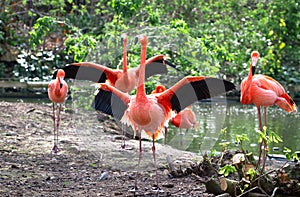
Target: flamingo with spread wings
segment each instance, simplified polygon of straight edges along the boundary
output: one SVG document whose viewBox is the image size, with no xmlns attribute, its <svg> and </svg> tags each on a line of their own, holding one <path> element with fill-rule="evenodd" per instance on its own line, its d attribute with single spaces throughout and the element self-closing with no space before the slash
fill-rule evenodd
<svg viewBox="0 0 300 197">
<path fill-rule="evenodd" d="M 295 103 L 292 98 L 288 95 L 281 84 L 272 78 L 268 76 L 260 74 L 255 75 L 255 70 L 259 57 L 259 52 L 253 51 L 251 55 L 251 59 L 252 59 L 248 76 L 242 81 L 241 86 L 241 95 L 240 102 L 243 104 L 249 104 L 253 103 L 257 107 L 260 131 L 262 132 L 263 130 L 260 107 L 264 107 L 264 121 L 265 127 L 267 124 L 267 120 L 266 113 L 267 107 L 271 106 L 276 105 L 284 110 L 289 113 L 293 112 L 295 115 L 297 112 L 297 107 Z M 267 145 L 265 141 L 264 142 L 265 149 L 264 153 L 264 157 L 263 170 L 264 168 L 267 151 Z M 262 142 L 260 148 L 258 164 L 259 166 L 260 162 L 262 149 Z"/>
<path fill-rule="evenodd" d="M 211 77 L 199 76 L 188 76 L 184 78 L 170 88 L 161 93 L 146 95 L 145 88 L 146 50 L 148 42 L 148 39 L 146 35 L 140 35 L 136 37 L 135 42 L 139 41 L 142 47 L 141 52 L 140 69 L 136 95 L 129 95 L 121 91 L 107 83 L 101 83 L 98 94 L 102 100 L 101 106 L 98 106 L 101 111 L 111 115 L 120 120 L 124 123 L 132 126 L 134 133 L 142 131 L 152 132 L 153 139 L 153 143 L 152 147 L 154 163 L 156 166 L 154 135 L 157 130 L 163 130 L 165 124 L 171 117 L 172 110 L 179 112 L 186 107 L 199 100 L 210 98 L 221 94 L 231 90 L 235 89 L 235 85 L 228 81 Z M 141 137 L 139 145 L 140 148 L 138 166 L 139 166 L 142 154 Z M 156 172 L 156 183 L 158 186 L 157 170 Z M 137 189 L 137 178 L 136 176 L 135 186 Z"/>
<path fill-rule="evenodd" d="M 87 80 L 98 83 L 102 83 L 106 82 L 111 85 L 124 92 L 130 93 L 137 85 L 138 78 L 141 66 L 128 69 L 127 66 L 127 42 L 128 38 L 127 34 L 122 34 L 121 36 L 124 49 L 123 52 L 123 70 L 117 69 L 112 69 L 108 67 L 94 63 L 90 62 L 86 62 L 72 63 L 62 68 L 66 72 L 65 78 L 68 79 Z M 146 61 L 146 72 L 145 77 L 147 78 L 156 74 L 167 74 L 167 65 L 172 67 L 176 69 L 175 65 L 166 60 L 166 55 L 157 55 L 150 58 Z M 55 78 L 57 70 L 52 77 Z"/>
</svg>

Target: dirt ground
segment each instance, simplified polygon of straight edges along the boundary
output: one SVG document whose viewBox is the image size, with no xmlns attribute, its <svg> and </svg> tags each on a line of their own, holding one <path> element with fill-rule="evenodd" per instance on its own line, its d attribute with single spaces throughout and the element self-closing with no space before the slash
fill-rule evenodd
<svg viewBox="0 0 300 197">
<path fill-rule="evenodd" d="M 210 158 L 210 162 L 205 162 L 202 157 L 196 154 L 175 149 L 167 145 L 156 143 L 157 168 L 154 165 L 152 151 L 152 143 L 148 141 L 142 141 L 143 149 L 137 185 L 138 189 L 133 192 L 137 168 L 139 147 L 138 140 L 132 139 L 132 132 L 128 130 L 125 149 L 121 148 L 123 140 L 121 126 L 109 117 L 94 111 L 73 109 L 69 103 L 61 113 L 61 124 L 59 132 L 59 145 L 60 151 L 56 154 L 51 152 L 53 145 L 53 131 L 52 106 L 50 102 L 42 104 L 25 103 L 21 102 L 0 102 L 0 196 L 115 196 L 197 196 L 210 197 L 219 195 L 215 188 L 216 184 L 210 185 L 212 180 L 220 180 L 220 176 L 217 174 L 220 158 Z M 268 193 L 279 194 L 271 196 L 300 196 L 300 167 L 298 163 L 289 165 L 290 173 L 286 174 L 283 170 L 283 162 L 269 160 L 266 167 L 267 173 L 260 177 L 268 179 L 265 185 L 252 186 L 257 188 L 255 196 L 261 196 L 263 187 Z M 233 156 L 231 153 L 222 157 L 222 166 L 229 162 Z M 159 192 L 156 186 L 156 174 L 155 169 L 157 169 L 159 186 Z M 229 195 L 219 193 L 223 197 Z M 284 175 L 280 179 L 279 175 Z M 231 177 L 233 181 L 236 177 Z M 218 164 L 214 166 L 210 164 Z"/>
<path fill-rule="evenodd" d="M 138 190 L 133 194 L 134 183 L 137 168 L 138 148 L 138 141 L 126 137 L 126 149 L 121 149 L 122 139 L 120 126 L 106 116 L 99 116 L 97 112 L 81 111 L 76 111 L 66 108 L 61 114 L 61 123 L 59 135 L 59 147 L 61 151 L 57 154 L 51 153 L 53 142 L 53 132 L 52 109 L 51 103 L 41 104 L 0 102 L 0 187 L 0 196 L 135 196 L 215 196 L 207 191 L 201 177 L 194 175 L 175 178 L 169 173 L 167 158 L 177 167 L 183 168 L 198 161 L 202 158 L 192 153 L 176 150 L 167 145 L 156 144 L 158 174 L 160 191 L 158 193 L 155 186 L 155 171 L 150 142 L 143 141 L 143 157 L 140 167 L 140 171 L 138 179 Z"/>
</svg>

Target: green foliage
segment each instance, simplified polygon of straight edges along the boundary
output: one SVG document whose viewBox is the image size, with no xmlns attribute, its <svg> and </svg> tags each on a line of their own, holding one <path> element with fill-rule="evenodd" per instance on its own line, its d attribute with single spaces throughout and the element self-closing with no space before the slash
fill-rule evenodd
<svg viewBox="0 0 300 197">
<path fill-rule="evenodd" d="M 94 49 L 97 43 L 97 42 L 94 36 L 93 35 L 83 34 L 76 34 L 72 35 L 68 35 L 66 41 L 65 40 L 66 49 L 67 53 L 73 57 L 75 62 L 77 62 L 84 61 L 84 60 L 90 51 Z"/>
<path fill-rule="evenodd" d="M 35 50 L 37 46 L 41 45 L 46 42 L 44 42 L 45 38 L 53 32 L 55 32 L 57 28 L 57 22 L 55 18 L 47 16 L 40 18 L 39 17 L 33 27 L 33 30 L 29 32 L 30 36 L 29 43 L 31 47 L 31 48 Z"/>
<path fill-rule="evenodd" d="M 226 178 L 230 173 L 234 173 L 236 172 L 236 168 L 233 166 L 228 164 L 224 166 L 219 169 L 218 174 L 224 175 Z"/>
<path fill-rule="evenodd" d="M 99 60 L 99 53 L 94 51 L 116 46 L 116 41 L 123 32 L 132 33 L 131 37 L 139 33 L 145 33 L 152 36 L 152 40 L 156 45 L 149 46 L 148 55 L 164 53 L 170 57 L 172 62 L 180 65 L 180 69 L 184 74 L 199 75 L 207 74 L 229 79 L 238 83 L 247 75 L 251 50 L 258 50 L 261 54 L 261 60 L 258 65 L 257 72 L 269 75 L 285 85 L 299 83 L 300 74 L 299 70 L 300 46 L 299 39 L 300 21 L 299 2 L 295 0 L 287 2 L 276 0 L 259 2 L 239 1 L 225 1 L 221 0 L 211 1 L 168 1 L 162 6 L 160 1 L 122 0 L 105 1 L 101 0 L 96 2 L 89 0 L 79 3 L 73 0 L 45 0 L 34 2 L 34 6 L 30 5 L 28 1 L 20 0 L 15 3 L 21 5 L 24 10 L 17 10 L 13 1 L 4 1 L 0 14 L 0 42 L 5 42 L 27 52 L 31 49 L 35 52 L 44 51 L 51 37 L 55 35 L 66 40 L 63 47 L 51 50 L 65 58 L 61 65 L 74 61 L 81 61 L 86 58 L 93 60 Z M 117 67 L 119 63 L 119 51 L 114 50 L 101 53 L 101 61 L 105 59 L 104 63 L 109 62 L 111 67 Z M 132 67 L 138 64 L 138 52 L 129 53 L 133 60 Z M 132 51 L 136 51 L 137 47 L 129 46 Z M 4 53 L 4 49 L 0 49 L 0 55 Z M 56 66 L 49 64 L 51 70 Z"/>
<path fill-rule="evenodd" d="M 280 136 L 274 132 L 272 131 L 267 131 L 267 127 L 265 126 L 264 125 L 262 133 L 261 131 L 257 131 L 258 135 L 259 133 L 259 137 L 258 140 L 260 144 L 263 140 L 264 141 L 268 144 L 273 142 L 276 143 L 282 142 L 282 140 Z"/>
<path fill-rule="evenodd" d="M 291 149 L 290 149 L 286 147 L 284 147 L 284 150 L 287 161 L 292 161 L 290 160 L 299 161 L 299 158 L 297 153 L 296 152 L 292 153 Z"/>
<path fill-rule="evenodd" d="M 236 141 L 240 146 L 241 151 L 244 152 L 243 143 L 243 142 L 248 141 L 249 143 L 250 140 L 248 136 L 246 135 L 248 134 L 240 134 L 242 135 L 237 134 L 236 137 Z"/>
</svg>

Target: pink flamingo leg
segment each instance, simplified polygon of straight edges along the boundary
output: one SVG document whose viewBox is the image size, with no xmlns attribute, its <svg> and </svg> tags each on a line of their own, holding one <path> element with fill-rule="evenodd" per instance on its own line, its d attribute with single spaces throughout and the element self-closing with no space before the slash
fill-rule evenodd
<svg viewBox="0 0 300 197">
<path fill-rule="evenodd" d="M 165 146 L 166 144 L 166 139 L 167 137 L 168 129 L 165 125 L 164 129 L 165 128 L 164 143 Z"/>
<path fill-rule="evenodd" d="M 263 140 L 264 144 L 264 155 L 263 160 L 264 158 L 263 163 L 262 172 L 263 172 L 265 167 L 267 155 L 268 150 L 267 145 L 267 144 L 266 140 Z M 266 110 L 267 112 L 267 107 L 264 107 L 264 123 L 267 128 L 267 118 L 266 113 L 267 115 Z"/>
<path fill-rule="evenodd" d="M 60 113 L 62 106 L 60 103 L 59 105 L 57 117 L 56 127 L 55 140 L 54 138 L 55 142 L 54 144 L 53 151 L 54 153 L 58 153 L 59 152 L 58 143 L 58 132 L 60 124 Z"/>
<path fill-rule="evenodd" d="M 157 171 L 156 160 L 155 149 L 156 151 L 155 144 L 154 133 L 152 138 L 153 140 L 152 139 L 153 143 L 152 149 L 153 155 L 154 163 L 156 175 L 156 185 L 158 188 L 158 176 Z"/>
<path fill-rule="evenodd" d="M 260 132 L 264 131 L 263 130 L 262 126 L 261 115 L 260 106 L 257 106 L 258 115 L 259 123 Z M 259 152 L 258 165 L 257 163 L 258 167 L 260 164 L 262 149 L 262 141 L 259 146 Z"/>
<path fill-rule="evenodd" d="M 139 131 L 139 156 L 137 169 L 135 183 L 135 188 L 133 189 L 137 190 L 137 182 L 139 170 L 140 162 L 142 158 L 142 146 L 141 135 L 141 131 Z"/>
<path fill-rule="evenodd" d="M 54 125 L 54 132 L 53 130 L 54 136 L 54 145 L 52 149 L 53 152 L 56 153 L 57 153 L 57 147 L 56 140 L 57 128 L 58 130 L 56 121 L 56 117 L 55 113 L 56 115 L 55 103 L 53 103 L 52 110 L 53 108 L 53 113 L 52 117 Z"/>
<path fill-rule="evenodd" d="M 124 124 L 122 124 L 122 141 L 121 148 L 124 149 L 125 147 L 125 136 L 126 132 L 125 131 Z"/>
</svg>

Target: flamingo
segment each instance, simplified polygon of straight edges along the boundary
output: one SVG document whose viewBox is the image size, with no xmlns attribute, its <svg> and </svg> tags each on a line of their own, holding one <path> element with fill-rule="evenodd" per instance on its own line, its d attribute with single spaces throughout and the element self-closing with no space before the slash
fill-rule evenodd
<svg viewBox="0 0 300 197">
<path fill-rule="evenodd" d="M 140 35 L 135 38 L 135 43 L 140 42 L 141 46 L 140 70 L 139 75 L 136 95 L 130 95 L 121 91 L 107 83 L 100 83 L 99 88 L 99 92 L 103 97 L 104 102 L 100 108 L 104 112 L 109 114 L 120 120 L 125 124 L 131 125 L 135 134 L 138 130 L 140 136 L 142 131 L 152 132 L 153 143 L 152 148 L 154 164 L 156 166 L 154 135 L 157 130 L 163 130 L 165 124 L 171 117 L 171 113 L 174 109 L 178 113 L 183 109 L 196 101 L 209 98 L 226 92 L 235 89 L 235 85 L 228 81 L 211 77 L 199 76 L 187 76 L 168 89 L 161 93 L 151 94 L 147 95 L 145 91 L 145 83 L 146 55 L 148 40 L 147 35 Z M 135 190 L 137 187 L 137 180 L 140 162 L 142 155 L 142 149 L 141 138 L 139 138 L 139 149 L 138 168 L 136 173 L 135 186 Z M 156 184 L 158 188 L 158 181 L 157 170 L 155 166 L 156 174 Z"/>
<path fill-rule="evenodd" d="M 60 69 L 57 72 L 57 74 L 56 79 L 52 80 L 51 81 L 48 86 L 48 96 L 51 101 L 52 101 L 53 105 L 52 110 L 53 108 L 53 116 L 52 116 L 54 124 L 54 145 L 52 149 L 53 152 L 55 153 L 59 152 L 58 143 L 58 133 L 60 122 L 60 113 L 62 106 L 62 102 L 63 104 L 65 100 L 67 95 L 68 90 L 68 86 L 64 79 L 65 75 L 65 74 L 64 70 Z M 59 105 L 58 109 L 54 109 L 56 108 L 56 103 L 60 104 Z M 55 116 L 57 110 L 57 120 Z"/>
<path fill-rule="evenodd" d="M 182 128 L 185 128 L 187 132 L 189 128 L 196 128 L 198 124 L 197 125 L 197 121 L 195 113 L 193 111 L 191 106 L 188 106 L 177 114 L 176 115 L 174 118 L 172 118 L 170 122 L 176 127 L 180 129 L 180 134 L 182 134 Z"/>
<path fill-rule="evenodd" d="M 272 78 L 268 76 L 260 74 L 254 75 L 256 66 L 260 55 L 258 51 L 253 51 L 251 54 L 251 59 L 252 59 L 248 76 L 242 81 L 241 86 L 241 93 L 240 102 L 245 105 L 253 103 L 256 107 L 258 112 L 259 126 L 261 133 L 263 130 L 260 107 L 264 107 L 264 123 L 267 127 L 267 119 L 266 115 L 267 107 L 270 106 L 276 105 L 289 113 L 293 112 L 295 115 L 297 112 L 297 107 L 295 103 L 292 98 L 288 95 L 281 84 Z M 266 151 L 267 145 L 265 141 L 264 142 L 265 149 L 264 154 L 264 161 L 262 169 L 264 169 L 265 162 L 266 156 Z M 261 156 L 262 150 L 262 141 L 260 144 L 259 158 L 258 161 L 258 166 L 260 163 Z"/>
<path fill-rule="evenodd" d="M 135 89 L 137 85 L 137 81 L 139 74 L 140 70 L 140 66 L 138 67 L 127 69 L 127 43 L 128 37 L 125 33 L 121 35 L 124 49 L 123 52 L 123 70 L 117 69 L 112 69 L 108 67 L 94 63 L 90 62 L 71 63 L 71 64 L 66 66 L 62 68 L 66 74 L 65 78 L 77 79 L 82 80 L 89 80 L 93 82 L 100 83 L 106 82 L 124 92 L 130 93 L 134 89 Z M 157 55 L 150 58 L 146 61 L 146 78 L 156 74 L 167 74 L 167 69 L 166 64 L 176 69 L 176 66 L 166 60 L 166 55 Z M 55 78 L 56 75 L 56 71 L 52 77 Z"/>
<path fill-rule="evenodd" d="M 173 117 L 171 118 L 170 123 L 176 127 L 180 129 L 180 134 L 182 134 L 182 129 L 185 128 L 187 132 L 188 130 L 189 129 L 194 127 L 195 129 L 198 125 L 195 113 L 193 111 L 191 106 L 189 106 L 187 107 L 178 113 Z M 152 94 L 156 93 L 160 93 L 166 90 L 166 87 L 162 85 L 157 85 L 155 89 L 151 92 Z M 165 127 L 165 139 L 164 144 L 166 144 L 167 127 Z"/>
</svg>

